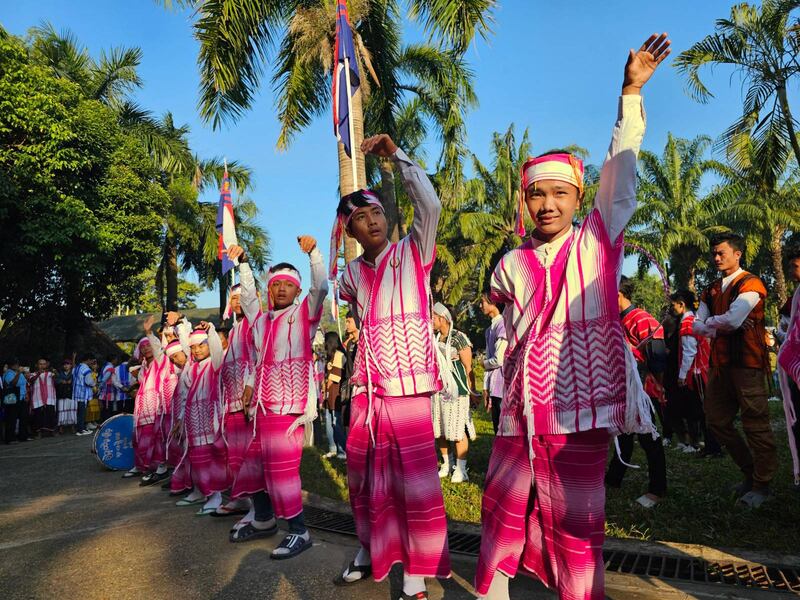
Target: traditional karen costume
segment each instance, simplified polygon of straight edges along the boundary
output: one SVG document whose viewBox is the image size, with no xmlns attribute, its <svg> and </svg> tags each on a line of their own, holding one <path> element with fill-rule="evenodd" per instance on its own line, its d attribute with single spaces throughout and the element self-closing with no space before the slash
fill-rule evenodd
<svg viewBox="0 0 800 600">
<path fill-rule="evenodd" d="M 182 405 L 179 416 L 183 425 L 186 447 L 184 453 L 172 476 L 170 489 L 174 492 L 195 488 L 205 497 L 227 489 L 227 456 L 224 439 L 221 432 L 223 412 L 219 382 L 219 372 L 223 357 L 223 348 L 217 333 L 212 324 L 207 333 L 201 329 L 195 329 L 189 337 L 189 345 L 208 343 L 210 354 L 204 360 L 186 365 L 180 380 Z"/>
<path fill-rule="evenodd" d="M 158 415 L 159 395 L 159 381 L 160 371 L 158 363 L 155 359 L 146 360 L 143 356 L 142 351 L 145 346 L 152 345 L 150 340 L 145 337 L 140 340 L 134 353 L 134 358 L 143 360 L 136 376 L 139 383 L 134 406 L 134 467 L 141 472 L 155 471 L 160 464 L 158 446 L 158 439 L 156 423 Z"/>
<path fill-rule="evenodd" d="M 228 345 L 221 368 L 221 381 L 225 412 L 223 426 L 224 435 L 227 447 L 228 463 L 228 483 L 231 488 L 243 462 L 248 447 L 253 437 L 253 432 L 247 421 L 242 402 L 243 393 L 247 382 L 253 378 L 256 353 L 250 320 L 246 316 L 237 317 L 228 337 Z M 241 294 L 241 285 L 236 285 L 231 291 L 231 297 Z"/>
<path fill-rule="evenodd" d="M 410 234 L 396 243 L 389 243 L 372 264 L 362 256 L 348 263 L 340 280 L 341 298 L 350 304 L 353 314 L 360 323 L 360 333 L 351 381 L 353 389 L 347 450 L 347 465 L 350 500 L 360 545 L 371 556 L 371 570 L 376 581 L 384 580 L 393 565 L 401 562 L 406 577 L 450 577 L 450 566 L 444 506 L 439 479 L 431 410 L 431 396 L 441 389 L 431 317 L 430 272 L 434 262 L 436 230 L 442 206 L 426 173 L 399 148 L 392 158 L 415 210 Z M 330 278 L 336 277 L 336 247 L 357 208 L 350 200 L 343 215 L 340 209 L 333 237 Z M 362 201 L 383 208 L 377 196 L 370 191 L 357 192 Z"/>
<path fill-rule="evenodd" d="M 275 517 L 289 520 L 290 535 L 282 542 L 293 556 L 301 547 L 298 536 L 305 535 L 303 544 L 310 544 L 302 516 L 300 468 L 304 437 L 303 423 L 310 427 L 316 415 L 318 396 L 315 380 L 312 340 L 320 320 L 327 289 L 323 257 L 316 247 L 310 254 L 311 284 L 309 292 L 302 301 L 281 309 L 273 309 L 271 302 L 268 311 L 262 313 L 252 272 L 246 261 L 240 265 L 241 303 L 247 319 L 251 323 L 255 349 L 254 393 L 251 405 L 251 440 L 232 488 L 232 497 L 253 496 L 256 522 L 266 522 Z M 293 269 L 286 268 L 270 272 L 267 287 L 274 281 L 286 280 L 301 288 L 300 274 Z"/>
<path fill-rule="evenodd" d="M 48 371 L 36 373 L 30 382 L 28 387 L 30 394 L 34 425 L 37 431 L 53 434 L 58 424 L 57 415 L 57 405 L 56 390 L 54 384 L 54 376 L 52 372 Z"/>
<path fill-rule="evenodd" d="M 107 362 L 102 370 L 99 385 L 99 398 L 101 405 L 101 421 L 104 421 L 117 412 L 117 389 L 114 384 L 115 368 L 111 362 Z"/>
<path fill-rule="evenodd" d="M 650 403 L 642 388 L 632 354 L 627 348 L 619 317 L 618 280 L 623 258 L 623 230 L 636 208 L 636 160 L 645 127 L 641 96 L 623 95 L 594 206 L 581 224 L 549 243 L 531 238 L 502 258 L 491 279 L 492 302 L 503 303 L 509 346 L 504 365 L 505 395 L 485 483 L 482 507 L 482 539 L 474 586 L 480 596 L 486 595 L 497 570 L 511 578 L 519 571 L 536 576 L 563 599 L 599 600 L 605 597 L 603 556 L 605 491 L 603 481 L 609 436 L 624 432 L 653 433 Z M 522 224 L 526 188 L 538 180 L 561 180 L 583 190 L 583 164 L 568 154 L 555 154 L 529 160 L 523 167 L 518 219 L 519 233 L 524 234 Z"/>
<path fill-rule="evenodd" d="M 502 369 L 508 344 L 504 320 L 501 313 L 493 318 L 489 327 L 485 330 L 486 348 L 486 355 L 483 361 L 484 371 L 483 389 L 488 392 L 491 402 L 491 413 L 494 432 L 496 434 L 498 430 L 501 404 L 504 393 L 504 383 Z"/>
<path fill-rule="evenodd" d="M 62 369 L 57 372 L 55 378 L 55 382 L 58 399 L 58 427 L 71 425 L 75 425 L 77 420 L 77 403 L 72 394 L 73 390 L 73 375 L 74 373 L 72 369 L 66 372 Z"/>
</svg>

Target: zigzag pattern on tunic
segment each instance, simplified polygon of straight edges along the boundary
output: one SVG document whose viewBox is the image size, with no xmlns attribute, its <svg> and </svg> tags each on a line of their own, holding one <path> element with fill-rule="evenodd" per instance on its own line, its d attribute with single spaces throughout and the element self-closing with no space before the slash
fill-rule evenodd
<svg viewBox="0 0 800 600">
<path fill-rule="evenodd" d="M 433 358 L 428 351 L 430 346 L 426 344 L 430 337 L 429 323 L 421 312 L 391 315 L 367 324 L 362 333 L 369 341 L 370 346 L 379 362 L 383 364 L 392 365 L 391 371 L 393 376 L 403 377 L 426 374 L 428 369 L 419 367 L 428 365 Z M 364 353 L 359 352 L 356 358 L 354 369 L 358 376 L 359 381 L 366 381 L 366 371 L 364 361 Z M 403 331 L 406 345 L 399 347 L 393 334 L 397 330 Z"/>
<path fill-rule="evenodd" d="M 154 423 L 157 415 L 159 402 L 159 395 L 157 385 L 155 379 L 158 373 L 153 362 L 148 367 L 141 367 L 146 370 L 140 378 L 140 386 L 137 393 L 134 411 L 135 422 L 136 426 L 148 425 Z"/>
<path fill-rule="evenodd" d="M 278 409 L 279 414 L 300 412 L 304 409 L 308 395 L 310 359 L 302 357 L 296 357 L 272 363 L 264 362 L 260 365 L 257 376 L 258 404 Z M 286 398 L 290 398 L 292 402 L 285 402 Z"/>
</svg>

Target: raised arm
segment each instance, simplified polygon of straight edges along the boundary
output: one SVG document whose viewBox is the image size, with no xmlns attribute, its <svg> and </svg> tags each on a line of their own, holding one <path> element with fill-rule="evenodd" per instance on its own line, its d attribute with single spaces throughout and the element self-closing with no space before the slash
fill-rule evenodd
<svg viewBox="0 0 800 600">
<path fill-rule="evenodd" d="M 362 145 L 362 152 L 390 159 L 398 169 L 401 178 L 405 189 L 414 208 L 414 215 L 411 230 L 411 236 L 418 246 L 423 260 L 426 265 L 433 261 L 435 250 L 436 232 L 441 211 L 441 204 L 437 194 L 425 171 L 409 158 L 402 150 L 397 147 L 388 135 L 380 134 L 367 139 Z"/>
<path fill-rule="evenodd" d="M 635 211 L 636 205 L 636 164 L 645 129 L 645 116 L 642 104 L 641 90 L 661 63 L 670 53 L 670 42 L 665 33 L 660 35 L 654 34 L 647 39 L 638 51 L 630 50 L 626 65 L 621 97 L 619 101 L 617 121 L 612 132 L 612 137 L 601 173 L 599 187 L 594 203 L 601 215 L 611 242 L 615 241 L 622 232 Z"/>
<path fill-rule="evenodd" d="M 220 338 L 213 324 L 209 322 L 206 329 L 208 336 L 208 342 L 211 362 L 214 369 L 218 369 L 222 364 L 224 357 L 224 352 Z"/>
<path fill-rule="evenodd" d="M 241 289 L 242 290 L 240 301 L 244 313 L 250 323 L 253 324 L 261 312 L 261 308 L 260 301 L 258 297 L 254 277 L 246 256 L 245 256 L 242 248 L 238 246 L 232 246 L 229 250 L 229 257 L 238 259 L 240 263 L 239 269 Z"/>
<path fill-rule="evenodd" d="M 322 255 L 317 246 L 316 240 L 310 236 L 299 236 L 298 240 L 301 250 L 309 255 L 310 261 L 311 282 L 308 294 L 308 301 L 309 313 L 313 319 L 319 314 L 323 306 L 323 303 L 328 291 L 328 286 L 327 275 Z"/>
</svg>

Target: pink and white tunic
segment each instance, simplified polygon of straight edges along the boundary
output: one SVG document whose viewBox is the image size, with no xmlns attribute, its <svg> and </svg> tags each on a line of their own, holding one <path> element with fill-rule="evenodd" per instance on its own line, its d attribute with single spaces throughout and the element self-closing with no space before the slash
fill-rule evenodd
<svg viewBox="0 0 800 600">
<path fill-rule="evenodd" d="M 789 383 L 790 378 L 798 386 L 800 386 L 800 287 L 798 287 L 793 296 L 791 306 L 791 314 L 785 340 L 780 349 L 778 356 L 779 367 L 778 371 L 785 412 L 789 444 L 793 463 L 793 473 L 795 483 L 800 483 L 800 458 L 793 431 L 798 419 L 792 399 L 792 393 Z"/>
<path fill-rule="evenodd" d="M 219 371 L 223 356 L 223 349 L 217 333 L 211 325 L 208 334 L 208 341 L 210 356 L 199 362 L 194 362 L 186 368 L 185 376 L 181 378 L 185 400 L 183 408 L 183 424 L 189 447 L 213 444 L 220 434 L 223 411 L 219 387 Z"/>
<path fill-rule="evenodd" d="M 493 301 L 507 304 L 504 313 L 509 346 L 504 367 L 505 390 L 498 432 L 500 436 L 562 434 L 604 428 L 612 432 L 653 432 L 648 400 L 642 388 L 631 352 L 627 349 L 618 313 L 618 282 L 623 256 L 623 231 L 636 206 L 636 157 L 645 130 L 640 96 L 622 96 L 620 108 L 621 119 L 615 129 L 609 156 L 604 165 L 595 205 L 580 226 L 558 239 L 545 244 L 532 238 L 503 257 L 494 272 L 491 281 Z"/>
<path fill-rule="evenodd" d="M 159 401 L 159 380 L 160 372 L 156 360 L 152 360 L 148 362 L 143 362 L 137 376 L 139 383 L 134 408 L 134 423 L 137 428 L 147 425 L 154 424 L 158 415 Z"/>
<path fill-rule="evenodd" d="M 315 248 L 310 254 L 311 284 L 309 292 L 301 302 L 279 310 L 260 312 L 260 302 L 255 292 L 255 284 L 251 270 L 247 262 L 240 265 L 241 297 L 242 307 L 247 317 L 253 324 L 252 331 L 256 353 L 254 398 L 257 409 L 282 415 L 303 413 L 308 401 L 317 402 L 317 391 L 314 382 L 314 368 L 312 347 L 311 343 L 321 318 L 324 298 L 327 294 L 327 283 L 323 259 L 319 250 Z"/>
<path fill-rule="evenodd" d="M 250 322 L 246 317 L 237 318 L 228 338 L 228 347 L 226 351 L 221 370 L 222 392 L 227 412 L 234 412 L 243 410 L 241 399 L 244 391 L 246 378 L 254 368 L 256 353 Z"/>
<path fill-rule="evenodd" d="M 46 406 L 56 406 L 57 402 L 56 393 L 53 374 L 48 371 L 33 374 L 35 378 L 29 384 L 31 403 L 31 408 L 34 410 Z"/>
</svg>

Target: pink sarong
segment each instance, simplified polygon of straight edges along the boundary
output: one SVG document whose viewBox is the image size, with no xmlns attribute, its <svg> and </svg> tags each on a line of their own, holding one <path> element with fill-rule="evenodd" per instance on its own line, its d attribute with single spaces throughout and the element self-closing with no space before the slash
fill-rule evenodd
<svg viewBox="0 0 800 600">
<path fill-rule="evenodd" d="M 280 415 L 268 411 L 256 415 L 256 435 L 251 439 L 242 464 L 234 481 L 231 494 L 235 498 L 249 496 L 263 490 L 269 494 L 276 517 L 287 519 L 294 517 L 303 512 L 300 471 L 304 434 L 304 427 L 299 427 L 288 437 L 287 430 L 299 415 Z"/>
<path fill-rule="evenodd" d="M 201 494 L 208 496 L 216 492 L 222 492 L 227 489 L 226 449 L 224 439 L 220 435 L 213 444 L 190 446 L 174 471 L 171 480 L 170 488 L 172 492 L 179 492 L 196 487 Z"/>
<path fill-rule="evenodd" d="M 350 500 L 359 540 L 362 546 L 370 552 L 375 581 L 382 581 L 395 563 L 402 563 L 406 575 L 447 578 L 451 571 L 447 539 L 447 527 L 430 414 L 431 396 L 383 397 L 374 394 L 372 427 L 375 441 L 373 446 L 367 425 L 368 405 L 367 395 L 362 393 L 353 398 L 351 406 L 351 427 L 347 443 L 347 465 Z"/>
<path fill-rule="evenodd" d="M 609 436 L 605 429 L 568 434 L 533 436 L 532 443 L 534 453 L 532 477 L 525 436 L 499 436 L 495 438 L 486 479 L 482 507 L 482 530 L 480 554 L 476 571 L 475 588 L 479 595 L 486 595 L 496 570 L 514 578 L 519 566 L 522 573 L 534 575 L 548 587 L 558 591 L 560 600 L 600 600 L 604 598 L 604 569 L 602 550 L 604 540 L 605 504 L 604 476 Z"/>
<path fill-rule="evenodd" d="M 161 463 L 165 462 L 169 467 L 176 467 L 184 453 L 184 448 L 176 436 L 169 437 L 175 422 L 171 411 L 157 417 L 158 454 Z"/>
<path fill-rule="evenodd" d="M 243 411 L 225 413 L 224 421 L 224 435 L 227 445 L 228 467 L 228 479 L 229 487 L 232 487 L 236 477 L 244 461 L 245 455 L 253 437 L 252 425 L 248 424 Z"/>
<path fill-rule="evenodd" d="M 159 464 L 158 455 L 158 445 L 156 425 L 153 423 L 145 425 L 140 425 L 136 427 L 134 439 L 134 464 L 137 469 L 143 472 L 153 471 L 156 470 Z"/>
</svg>

